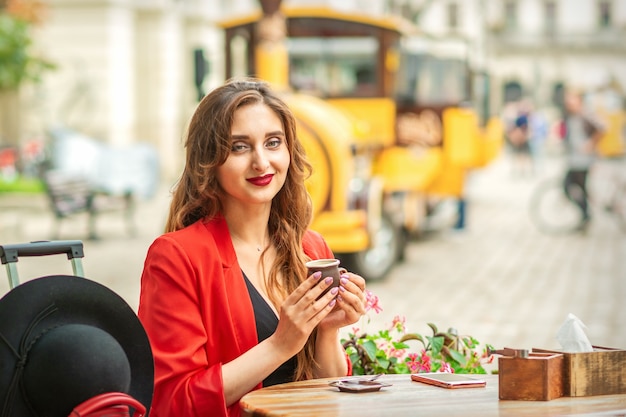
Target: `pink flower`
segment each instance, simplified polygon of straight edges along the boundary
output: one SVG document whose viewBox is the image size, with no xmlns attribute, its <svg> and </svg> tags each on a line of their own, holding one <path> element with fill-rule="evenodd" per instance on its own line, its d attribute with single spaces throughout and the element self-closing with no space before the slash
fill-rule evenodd
<svg viewBox="0 0 626 417">
<path fill-rule="evenodd" d="M 454 371 L 450 364 L 446 362 L 442 362 L 441 366 L 438 372 L 447 373 L 454 373 Z"/>
<path fill-rule="evenodd" d="M 379 340 L 377 343 L 377 349 L 384 351 L 386 357 L 388 358 L 395 357 L 401 359 L 405 353 L 405 349 L 397 349 L 394 347 L 392 342 L 385 340 Z"/>
<path fill-rule="evenodd" d="M 420 367 L 420 364 L 417 353 L 409 353 L 406 362 L 409 368 L 411 373 L 417 373 Z"/>
<path fill-rule="evenodd" d="M 388 357 L 395 357 L 399 359 L 400 359 L 404 356 L 405 352 L 406 349 L 397 349 L 392 346 L 391 346 L 387 354 Z"/>
<path fill-rule="evenodd" d="M 417 354 L 410 354 L 409 356 L 414 355 L 411 359 L 412 362 L 408 365 L 413 369 L 416 369 L 412 372 L 431 372 L 431 359 L 425 350 L 422 350 L 418 358 Z"/>
<path fill-rule="evenodd" d="M 406 323 L 406 317 L 404 316 L 400 316 L 396 315 L 393 319 L 390 329 L 391 330 L 395 329 L 399 332 L 404 333 L 406 330 L 405 321 Z"/>
<path fill-rule="evenodd" d="M 383 310 L 381 306 L 380 308 L 379 302 L 379 298 L 374 293 L 369 290 L 365 289 L 366 303 L 366 311 L 373 310 L 378 314 L 379 313 Z"/>
</svg>

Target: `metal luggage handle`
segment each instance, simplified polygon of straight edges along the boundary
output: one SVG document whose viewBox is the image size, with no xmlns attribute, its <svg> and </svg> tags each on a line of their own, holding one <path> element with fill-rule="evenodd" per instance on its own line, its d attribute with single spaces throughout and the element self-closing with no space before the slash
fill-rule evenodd
<svg viewBox="0 0 626 417">
<path fill-rule="evenodd" d="M 28 243 L 0 245 L 0 259 L 1 263 L 6 265 L 10 287 L 13 288 L 19 284 L 19 280 L 17 270 L 15 264 L 18 260 L 19 256 L 44 256 L 60 254 L 66 254 L 67 258 L 71 260 L 74 275 L 84 277 L 84 272 L 81 259 L 79 259 L 84 257 L 83 242 L 79 240 L 58 240 L 54 241 L 36 241 Z"/>
</svg>

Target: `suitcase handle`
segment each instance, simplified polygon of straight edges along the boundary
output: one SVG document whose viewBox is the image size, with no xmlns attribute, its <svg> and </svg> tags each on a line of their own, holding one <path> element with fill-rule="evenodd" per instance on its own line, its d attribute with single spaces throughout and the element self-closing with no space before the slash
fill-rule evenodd
<svg viewBox="0 0 626 417">
<path fill-rule="evenodd" d="M 83 243 L 79 240 L 58 240 L 56 241 L 37 241 L 28 243 L 18 244 L 0 245 L 0 259 L 2 264 L 17 262 L 19 256 L 43 256 L 61 254 L 65 253 L 69 259 L 80 258 L 84 258 Z"/>
</svg>

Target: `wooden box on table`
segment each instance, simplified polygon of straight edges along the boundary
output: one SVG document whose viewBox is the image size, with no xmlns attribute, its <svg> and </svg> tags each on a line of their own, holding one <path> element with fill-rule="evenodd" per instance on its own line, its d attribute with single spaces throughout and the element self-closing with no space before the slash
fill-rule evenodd
<svg viewBox="0 0 626 417">
<path fill-rule="evenodd" d="M 564 396 L 576 397 L 587 396 L 621 394 L 626 394 L 626 350 L 621 349 L 593 346 L 593 351 L 577 353 L 560 352 L 556 350 L 532 349 L 536 352 L 551 353 L 562 353 L 564 358 L 564 369 L 563 374 Z"/>
<path fill-rule="evenodd" d="M 499 400 L 548 401 L 563 396 L 563 373 L 564 359 L 561 353 L 548 353 L 530 352 L 527 357 L 513 357 L 503 356 L 498 359 L 499 387 Z"/>
</svg>

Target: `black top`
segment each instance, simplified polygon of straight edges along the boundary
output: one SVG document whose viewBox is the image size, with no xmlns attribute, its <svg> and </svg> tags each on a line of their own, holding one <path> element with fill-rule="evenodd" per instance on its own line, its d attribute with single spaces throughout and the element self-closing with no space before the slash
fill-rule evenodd
<svg viewBox="0 0 626 417">
<path fill-rule="evenodd" d="M 242 271 L 246 283 L 253 307 L 258 338 L 259 343 L 273 334 L 277 328 L 278 322 L 278 317 Z M 271 374 L 263 381 L 263 386 L 268 386 L 282 383 L 293 382 L 296 368 L 296 356 L 294 356 L 282 364 Z"/>
</svg>

